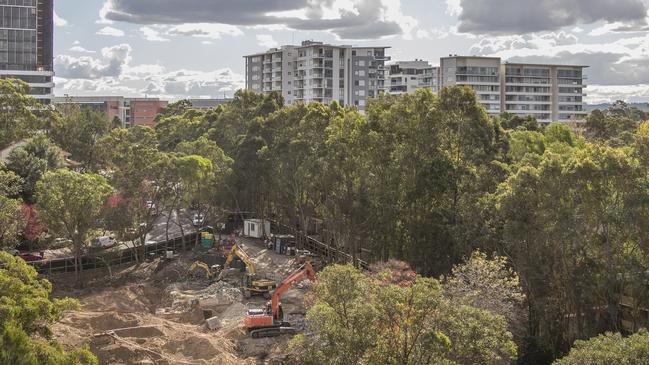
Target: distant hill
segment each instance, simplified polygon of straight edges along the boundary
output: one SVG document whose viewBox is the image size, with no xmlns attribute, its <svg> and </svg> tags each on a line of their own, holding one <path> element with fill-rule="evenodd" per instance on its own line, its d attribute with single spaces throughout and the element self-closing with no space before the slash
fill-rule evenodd
<svg viewBox="0 0 649 365">
<path fill-rule="evenodd" d="M 586 104 L 585 106 L 585 110 L 589 112 L 590 112 L 596 109 L 601 109 L 599 110 L 607 109 L 612 106 L 612 103 L 605 103 L 601 104 Z M 649 112 L 649 103 L 631 103 L 627 104 L 631 107 L 634 107 L 646 112 Z"/>
</svg>

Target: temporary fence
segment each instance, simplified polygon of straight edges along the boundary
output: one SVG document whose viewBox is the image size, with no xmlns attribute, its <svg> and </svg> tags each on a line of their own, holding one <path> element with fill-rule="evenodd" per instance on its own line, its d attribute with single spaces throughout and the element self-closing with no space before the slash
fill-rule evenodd
<svg viewBox="0 0 649 365">
<path fill-rule="evenodd" d="M 271 224 L 271 232 L 282 235 L 287 234 L 294 236 L 299 249 L 305 249 L 314 254 L 320 257 L 328 263 L 351 263 L 366 270 L 369 266 L 367 262 L 346 252 L 341 249 L 324 243 L 310 236 L 306 235 L 293 227 L 283 224 L 273 220 L 270 220 Z"/>
<path fill-rule="evenodd" d="M 108 249 L 95 252 L 90 252 L 85 254 L 80 257 L 80 266 L 83 271 L 115 266 L 137 262 L 136 252 L 140 253 L 144 251 L 144 257 L 157 256 L 165 255 L 167 251 L 182 251 L 183 247 L 183 237 L 178 237 L 167 241 L 149 243 L 145 245 L 118 249 Z M 28 264 L 32 266 L 37 270 L 39 274 L 48 275 L 71 272 L 75 272 L 75 262 L 74 257 L 63 257 L 38 261 L 28 262 Z M 184 236 L 185 250 L 193 249 L 196 238 L 196 233 L 191 233 Z"/>
</svg>

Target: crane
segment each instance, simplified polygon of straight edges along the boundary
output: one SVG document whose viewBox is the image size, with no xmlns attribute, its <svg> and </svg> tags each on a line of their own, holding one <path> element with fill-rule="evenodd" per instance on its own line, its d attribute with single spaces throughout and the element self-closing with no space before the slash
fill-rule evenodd
<svg viewBox="0 0 649 365">
<path fill-rule="evenodd" d="M 258 278 L 254 263 L 244 250 L 235 243 L 232 247 L 229 254 L 217 279 L 218 282 L 223 279 L 232 262 L 235 257 L 239 257 L 245 264 L 248 271 L 244 278 L 245 282 L 243 286 L 243 293 L 246 298 L 250 297 L 254 294 L 259 295 L 263 295 L 266 299 L 270 299 L 270 292 L 277 286 L 273 280 Z"/>
<path fill-rule="evenodd" d="M 315 271 L 310 262 L 306 262 L 305 264 L 282 281 L 277 287 L 273 293 L 272 298 L 265 309 L 253 309 L 249 310 L 244 320 L 245 327 L 253 338 L 269 337 L 278 336 L 282 334 L 291 334 L 296 332 L 290 323 L 283 321 L 283 310 L 280 301 L 282 295 L 297 283 L 307 278 L 312 281 L 315 281 Z"/>
</svg>

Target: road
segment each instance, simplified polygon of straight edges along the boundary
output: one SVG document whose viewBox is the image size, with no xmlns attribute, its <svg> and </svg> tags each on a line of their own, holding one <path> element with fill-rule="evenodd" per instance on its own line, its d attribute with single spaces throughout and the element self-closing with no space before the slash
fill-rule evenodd
<svg viewBox="0 0 649 365">
<path fill-rule="evenodd" d="M 167 241 L 166 236 L 167 213 L 161 213 L 154 221 L 152 230 L 146 235 L 146 245 Z M 68 257 L 72 257 L 72 247 L 66 247 L 61 249 L 51 250 L 44 250 L 44 257 L 47 259 L 61 258 Z M 180 237 L 181 237 L 181 231 L 180 227 L 177 223 L 177 212 L 173 211 L 169 226 L 169 240 Z M 193 233 L 195 228 L 192 224 L 190 216 L 191 213 L 181 211 L 181 215 L 180 219 L 185 235 Z M 122 242 L 121 244 L 111 248 L 115 250 L 127 247 L 132 247 L 131 242 Z M 93 252 L 101 252 L 98 250 L 93 250 Z"/>
</svg>

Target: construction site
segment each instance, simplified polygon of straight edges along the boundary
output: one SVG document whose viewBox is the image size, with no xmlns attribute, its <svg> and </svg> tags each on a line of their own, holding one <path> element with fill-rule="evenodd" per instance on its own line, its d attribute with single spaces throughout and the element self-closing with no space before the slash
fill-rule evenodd
<svg viewBox="0 0 649 365">
<path fill-rule="evenodd" d="M 220 244 L 209 250 L 201 248 L 151 258 L 145 262 L 114 268 L 110 271 L 103 269 L 90 270 L 83 273 L 84 281 L 83 289 L 70 285 L 69 274 L 51 276 L 56 297 L 74 297 L 80 301 L 82 310 L 67 312 L 54 329 L 55 336 L 65 346 L 70 348 L 85 345 L 98 357 L 100 364 L 283 364 L 286 360 L 286 350 L 292 334 L 304 331 L 305 306 L 304 297 L 311 286 L 314 272 L 311 263 L 316 257 L 293 249 L 277 250 L 269 240 L 237 237 L 230 241 L 231 246 L 223 248 Z"/>
</svg>

